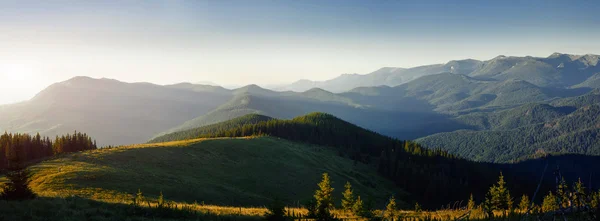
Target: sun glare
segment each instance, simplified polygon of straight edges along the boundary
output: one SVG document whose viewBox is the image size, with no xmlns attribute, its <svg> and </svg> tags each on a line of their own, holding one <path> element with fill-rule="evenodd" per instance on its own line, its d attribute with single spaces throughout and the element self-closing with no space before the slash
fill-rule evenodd
<svg viewBox="0 0 600 221">
<path fill-rule="evenodd" d="M 20 101 L 28 99 L 32 97 L 39 88 L 38 88 L 40 80 L 34 73 L 35 73 L 33 68 L 25 65 L 16 65 L 0 65 L 0 92 L 5 95 L 0 96 L 0 103 L 7 103 Z M 8 95 L 10 96 L 3 96 Z"/>
</svg>

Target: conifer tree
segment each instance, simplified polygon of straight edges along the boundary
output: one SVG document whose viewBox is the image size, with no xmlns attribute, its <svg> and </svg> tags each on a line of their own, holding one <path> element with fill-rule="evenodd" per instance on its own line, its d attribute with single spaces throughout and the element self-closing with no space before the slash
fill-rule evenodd
<svg viewBox="0 0 600 221">
<path fill-rule="evenodd" d="M 371 211 L 367 211 L 367 210 L 360 196 L 357 196 L 357 198 L 355 201 L 353 206 L 352 207 L 352 212 L 356 215 L 362 217 L 369 217 L 368 214 Z"/>
<path fill-rule="evenodd" d="M 333 199 L 332 194 L 334 190 L 331 186 L 331 182 L 328 173 L 324 173 L 322 176 L 322 181 L 318 185 L 319 188 L 316 190 L 314 195 L 315 201 L 315 207 L 316 211 L 312 212 L 308 212 L 314 214 L 317 221 L 322 221 L 335 220 L 335 217 L 329 211 L 334 208 L 333 205 Z"/>
<path fill-rule="evenodd" d="M 163 194 L 161 190 L 158 200 L 157 199 L 157 203 L 159 208 L 163 208 L 165 205 L 164 195 Z"/>
<path fill-rule="evenodd" d="M 486 194 L 486 197 L 482 205 L 482 207 L 488 218 L 492 218 L 494 215 L 494 206 L 492 202 L 492 195 L 491 191 Z"/>
<path fill-rule="evenodd" d="M 529 208 L 531 202 L 530 201 L 527 195 L 523 195 L 521 198 L 521 200 L 519 204 L 519 208 L 521 211 L 522 212 L 526 212 Z"/>
<path fill-rule="evenodd" d="M 492 186 L 489 191 L 489 200 L 491 204 L 491 209 L 494 210 L 504 210 L 504 211 L 512 209 L 513 203 L 513 201 L 509 191 L 506 186 L 506 184 L 504 180 L 504 177 L 502 173 L 500 173 L 499 179 L 496 185 Z"/>
<path fill-rule="evenodd" d="M 267 221 L 283 221 L 288 220 L 288 216 L 286 216 L 286 211 L 284 203 L 280 200 L 279 199 L 275 199 L 272 204 L 268 207 L 268 210 L 265 215 Z"/>
<path fill-rule="evenodd" d="M 591 200 L 590 205 L 592 209 L 595 209 L 600 211 L 600 190 L 597 192 L 593 192 L 589 193 L 593 196 L 591 196 Z"/>
<path fill-rule="evenodd" d="M 137 191 L 136 196 L 134 199 L 134 206 L 138 206 L 142 205 L 144 200 L 143 193 L 142 194 L 141 189 L 138 189 L 138 193 Z"/>
<path fill-rule="evenodd" d="M 471 194 L 467 205 L 467 209 L 470 210 L 474 209 L 476 204 L 474 200 L 473 194 Z"/>
<path fill-rule="evenodd" d="M 586 196 L 585 187 L 582 181 L 581 182 L 581 178 L 579 178 L 577 182 L 573 184 L 573 203 L 575 207 L 582 207 L 586 205 Z"/>
<path fill-rule="evenodd" d="M 565 208 L 570 206 L 569 203 L 570 205 L 569 189 L 564 177 L 563 177 L 559 183 L 556 195 L 555 197 L 557 197 L 560 204 L 559 205 L 560 207 Z"/>
<path fill-rule="evenodd" d="M 26 200 L 35 198 L 36 194 L 33 192 L 29 186 L 29 170 L 22 168 L 15 168 L 6 174 L 6 176 L 9 181 L 3 188 L 0 194 L 0 198 L 6 200 Z"/>
<path fill-rule="evenodd" d="M 553 192 L 549 192 L 549 194 L 545 196 L 542 205 L 542 211 L 546 213 L 558 210 L 559 208 L 556 197 L 551 193 Z"/>
<path fill-rule="evenodd" d="M 395 198 L 393 197 L 395 196 L 391 196 L 391 197 L 386 207 L 385 216 L 388 220 L 393 221 L 396 217 L 396 211 L 397 207 Z"/>
<path fill-rule="evenodd" d="M 342 204 L 342 208 L 346 211 L 351 211 L 353 206 L 354 206 L 355 202 L 353 191 L 350 182 L 347 182 L 345 185 L 345 190 L 343 194 Z"/>
<path fill-rule="evenodd" d="M 314 196 L 316 200 L 317 207 L 321 207 L 322 206 L 329 209 L 333 208 L 333 199 L 332 194 L 334 190 L 335 189 L 331 187 L 331 182 L 328 173 L 324 173 L 322 176 L 322 180 L 318 185 L 319 189 L 316 191 Z"/>
</svg>

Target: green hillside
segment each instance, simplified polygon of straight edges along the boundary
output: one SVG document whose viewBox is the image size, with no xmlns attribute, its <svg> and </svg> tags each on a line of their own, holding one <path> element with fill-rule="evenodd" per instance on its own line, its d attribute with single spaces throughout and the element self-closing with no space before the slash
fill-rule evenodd
<svg viewBox="0 0 600 221">
<path fill-rule="evenodd" d="M 510 109 L 492 112 L 478 112 L 462 115 L 456 118 L 459 121 L 472 126 L 476 129 L 481 130 L 499 130 L 512 129 L 533 124 L 543 123 L 566 115 L 574 111 L 574 108 L 568 107 L 556 107 L 546 104 L 531 103 Z"/>
<path fill-rule="evenodd" d="M 600 137 L 600 106 L 593 105 L 583 107 L 568 115 L 549 121 L 506 130 L 478 131 L 459 131 L 437 134 L 416 140 L 423 145 L 440 147 L 454 154 L 479 161 L 500 162 L 507 162 L 539 152 L 555 153 L 573 153 L 595 155 L 600 155 L 600 145 L 597 141 Z"/>
<path fill-rule="evenodd" d="M 249 114 L 244 116 L 232 119 L 232 120 L 222 122 L 197 128 L 181 131 L 157 137 L 148 142 L 152 143 L 156 143 L 177 140 L 186 140 L 196 138 L 202 134 L 213 134 L 225 131 L 244 126 L 244 125 L 253 124 L 260 122 L 272 120 L 273 118 L 267 116 L 256 114 Z"/>
<path fill-rule="evenodd" d="M 403 141 L 384 136 L 344 121 L 332 115 L 323 113 L 312 113 L 289 120 L 272 120 L 246 125 L 226 131 L 222 131 L 212 134 L 198 134 L 196 138 L 219 137 L 240 137 L 266 135 L 309 144 L 326 146 L 335 151 L 341 156 L 345 156 L 355 161 L 370 164 L 377 168 L 379 174 L 393 181 L 401 188 L 411 193 L 410 201 L 420 201 L 423 205 L 433 208 L 446 203 L 450 200 L 460 200 L 467 194 L 483 192 L 488 188 L 474 183 L 492 183 L 499 170 L 458 158 L 439 150 L 425 148 L 409 141 Z M 176 140 L 177 135 L 170 138 L 168 134 L 162 140 Z"/>
<path fill-rule="evenodd" d="M 363 164 L 356 164 L 323 147 L 299 144 L 271 137 L 258 138 L 233 138 L 201 140 L 130 146 L 92 151 L 67 155 L 61 158 L 46 161 L 30 167 L 33 173 L 31 186 L 39 195 L 49 197 L 74 195 L 92 199 L 110 201 L 130 201 L 139 188 L 148 196 L 155 198 L 162 191 L 166 198 L 178 202 L 204 202 L 208 204 L 238 206 L 261 206 L 269 204 L 276 197 L 290 204 L 311 198 L 322 173 L 326 172 L 331 175 L 337 199 L 341 199 L 341 192 L 346 181 L 351 182 L 357 193 L 367 198 L 371 197 L 378 202 L 384 202 L 391 194 L 404 195 L 402 191 L 396 188 L 390 181 L 378 176 L 375 170 Z"/>
</svg>

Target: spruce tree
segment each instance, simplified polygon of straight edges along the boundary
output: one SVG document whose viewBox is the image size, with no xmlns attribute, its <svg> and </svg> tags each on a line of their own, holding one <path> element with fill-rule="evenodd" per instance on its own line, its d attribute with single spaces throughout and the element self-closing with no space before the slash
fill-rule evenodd
<svg viewBox="0 0 600 221">
<path fill-rule="evenodd" d="M 0 195 L 0 198 L 6 200 L 24 200 L 35 199 L 36 195 L 29 186 L 29 170 L 20 168 L 16 168 L 5 174 L 9 182 L 5 184 Z"/>
<path fill-rule="evenodd" d="M 354 206 L 355 202 L 353 191 L 350 182 L 347 182 L 345 185 L 345 190 L 343 194 L 342 204 L 342 208 L 346 211 L 351 211 L 353 206 Z"/>
<path fill-rule="evenodd" d="M 467 209 L 470 210 L 474 209 L 476 204 L 474 200 L 473 194 L 471 194 L 467 205 Z"/>
<path fill-rule="evenodd" d="M 489 200 L 491 204 L 491 209 L 494 210 L 504 210 L 504 211 L 512 209 L 513 203 L 513 201 L 509 191 L 506 186 L 506 182 L 504 181 L 504 177 L 502 173 L 500 173 L 499 179 L 496 185 L 492 186 L 489 191 L 488 197 L 490 197 L 486 200 Z"/>
<path fill-rule="evenodd" d="M 166 206 L 163 193 L 162 192 L 161 190 L 159 197 L 157 201 L 157 206 L 160 208 L 162 208 Z"/>
<path fill-rule="evenodd" d="M 394 197 L 395 196 L 391 196 L 391 197 L 386 207 L 385 216 L 388 220 L 393 221 L 395 218 L 397 214 L 396 213 L 397 208 L 396 201 Z"/>
<path fill-rule="evenodd" d="M 522 211 L 520 212 L 524 212 L 528 211 L 530 204 L 531 203 L 527 195 L 523 195 L 521 198 L 521 200 L 519 204 L 519 209 Z"/>
<path fill-rule="evenodd" d="M 331 182 L 328 173 L 324 173 L 322 176 L 322 181 L 318 185 L 319 189 L 316 190 L 314 195 L 315 201 L 315 207 L 316 211 L 312 212 L 317 217 L 313 217 L 318 221 L 322 221 L 335 220 L 335 217 L 329 211 L 334 208 L 333 203 L 333 199 L 332 194 L 334 190 L 331 186 Z"/>
<path fill-rule="evenodd" d="M 352 212 L 356 215 L 362 217 L 367 217 L 366 215 L 365 206 L 360 196 L 357 196 L 357 198 L 355 201 L 353 206 L 352 207 Z"/>
<path fill-rule="evenodd" d="M 573 185 L 573 203 L 575 207 L 582 207 L 586 205 L 586 196 L 585 187 L 582 181 L 581 182 L 581 178 L 579 178 L 577 182 Z"/>
<path fill-rule="evenodd" d="M 286 216 L 286 209 L 284 204 L 281 200 L 277 199 L 275 199 L 271 205 L 267 208 L 268 210 L 265 215 L 267 221 L 283 221 L 288 220 L 288 216 Z"/>
<path fill-rule="evenodd" d="M 570 195 L 568 186 L 564 178 L 564 176 L 559 183 L 556 195 L 555 197 L 557 197 L 560 204 L 559 205 L 560 207 L 565 208 L 569 207 L 570 202 L 570 198 L 569 195 Z"/>
<path fill-rule="evenodd" d="M 138 189 L 138 193 L 137 191 L 136 195 L 134 199 L 134 206 L 141 206 L 143 204 L 144 200 L 143 193 L 142 194 L 141 189 Z"/>
<path fill-rule="evenodd" d="M 552 212 L 558 210 L 559 208 L 556 197 L 551 193 L 553 192 L 549 192 L 549 194 L 545 196 L 542 205 L 542 211 L 546 213 L 548 212 Z"/>
</svg>

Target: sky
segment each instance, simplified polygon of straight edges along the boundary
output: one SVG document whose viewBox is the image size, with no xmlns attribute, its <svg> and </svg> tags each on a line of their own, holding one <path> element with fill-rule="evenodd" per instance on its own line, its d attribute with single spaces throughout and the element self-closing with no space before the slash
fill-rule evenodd
<svg viewBox="0 0 600 221">
<path fill-rule="evenodd" d="M 169 84 L 181 82 L 212 82 L 223 85 L 244 85 L 248 84 L 271 85 L 290 83 L 300 79 L 326 80 L 344 73 L 366 74 L 382 67 L 412 67 L 467 58 L 486 60 L 501 55 L 546 57 L 555 52 L 575 54 L 600 54 L 600 44 L 597 39 L 600 34 L 600 4 L 594 1 L 565 1 L 543 0 L 519 1 L 434 1 L 316 0 L 286 1 L 282 0 L 164 1 L 109 0 L 97 1 L 54 1 L 0 0 L 0 105 L 29 99 L 50 84 L 77 76 L 104 77 L 129 82 L 149 82 L 157 84 Z"/>
</svg>

